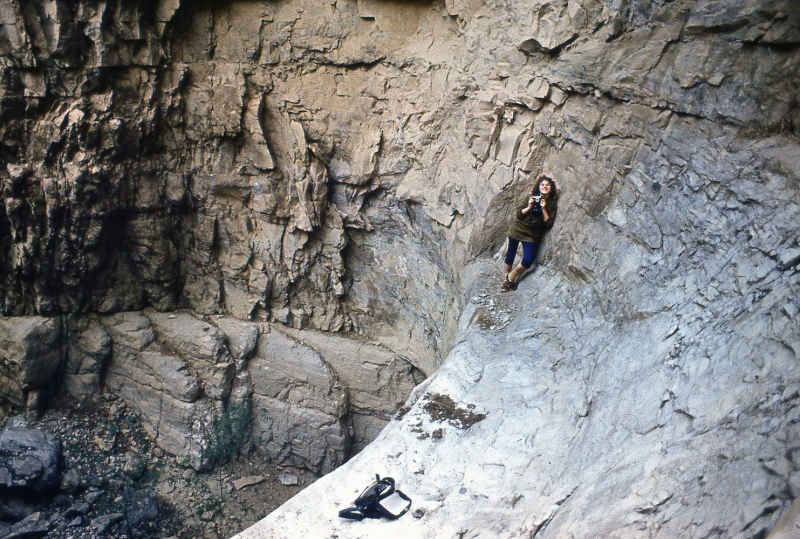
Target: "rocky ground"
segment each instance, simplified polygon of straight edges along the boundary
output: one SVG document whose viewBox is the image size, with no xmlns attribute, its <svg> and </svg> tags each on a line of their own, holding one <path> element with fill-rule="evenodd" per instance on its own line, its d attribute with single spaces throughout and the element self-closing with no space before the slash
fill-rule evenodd
<svg viewBox="0 0 800 539">
<path fill-rule="evenodd" d="M 247 461 L 208 470 L 217 448 L 252 443 L 261 457 L 325 473 L 339 467 L 272 514 L 253 534 L 279 539 L 317 536 L 321 526 L 342 537 L 748 537 L 761 535 L 800 493 L 800 203 L 800 60 L 800 14 L 796 0 L 508 0 L 257 1 L 2 0 L 0 11 L 0 404 L 35 414 L 59 390 L 80 398 L 110 390 L 122 400 L 64 418 L 45 416 L 51 439 L 36 431 L 3 430 L 0 440 L 13 442 L 0 483 L 15 486 L 0 509 L 12 535 L 144 534 L 157 512 L 158 534 L 196 536 L 238 530 L 236 496 L 247 519 L 266 512 L 267 482 L 248 487 L 235 480 L 277 474 Z M 540 267 L 511 296 L 497 293 L 499 260 L 479 279 L 484 256 L 498 250 L 517 205 L 542 173 L 555 179 L 560 196 L 558 218 L 544 245 Z M 377 473 L 393 475 L 415 501 L 401 534 L 380 522 L 340 523 L 336 513 Z M 119 432 L 134 411 L 156 445 Z M 64 448 L 65 474 L 45 473 Z M 403 419 L 386 424 L 416 385 Z M 23 458 L 24 440 L 35 441 L 39 461 Z M 24 485 L 33 492 L 25 505 L 18 492 Z"/>
<path fill-rule="evenodd" d="M 58 486 L 46 493 L 18 490 L 0 490 L 0 537 L 101 538 L 141 538 L 145 537 L 206 538 L 229 537 L 260 519 L 317 478 L 306 470 L 270 467 L 243 454 L 220 464 L 212 472 L 200 473 L 179 465 L 174 458 L 155 446 L 145 433 L 139 417 L 119 399 L 107 394 L 97 402 L 70 410 L 62 409 L 51 410 L 36 424 L 26 425 L 21 416 L 7 419 L 4 432 L 17 427 L 45 432 L 60 442 L 61 460 L 54 473 L 61 477 Z M 0 443 L 0 460 L 8 457 L 8 448 Z M 25 466 L 22 454 L 18 468 Z"/>
<path fill-rule="evenodd" d="M 516 292 L 500 293 L 500 261 L 482 260 L 464 270 L 469 302 L 461 320 L 461 330 L 443 367 L 414 390 L 401 419 L 389 423 L 373 444 L 240 535 L 240 539 L 274 539 L 305 536 L 324 528 L 333 536 L 355 539 L 464 537 L 541 538 L 584 537 L 724 537 L 742 539 L 765 536 L 777 528 L 776 521 L 800 494 L 799 436 L 800 396 L 796 355 L 768 347 L 772 339 L 796 345 L 800 268 L 779 261 L 789 255 L 778 254 L 755 289 L 766 293 L 722 298 L 695 312 L 693 304 L 684 302 L 614 325 L 599 311 L 605 308 L 614 317 L 623 306 L 652 305 L 650 298 L 670 300 L 659 280 L 642 286 L 622 299 L 627 303 L 608 307 L 593 285 L 569 280 L 548 260 L 525 277 Z M 413 502 L 409 514 L 394 522 L 383 519 L 354 522 L 337 518 L 337 510 L 353 499 L 375 474 L 392 477 Z M 752 320 L 770 316 L 774 323 L 754 335 Z M 732 281 L 727 269 L 714 278 L 712 284 Z M 721 313 L 713 325 L 703 318 L 710 310 Z M 599 298 L 596 304 L 584 299 L 592 294 Z"/>
</svg>

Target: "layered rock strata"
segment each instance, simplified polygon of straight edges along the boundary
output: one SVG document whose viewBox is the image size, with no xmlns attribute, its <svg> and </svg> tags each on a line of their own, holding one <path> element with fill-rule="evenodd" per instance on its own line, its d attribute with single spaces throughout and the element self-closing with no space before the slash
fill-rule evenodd
<svg viewBox="0 0 800 539">
<path fill-rule="evenodd" d="M 381 523 L 344 527 L 334 512 L 379 466 L 395 476 L 423 510 L 407 524 L 410 536 L 462 535 L 748 536 L 768 527 L 795 496 L 795 393 L 797 336 L 798 106 L 800 14 L 791 0 L 688 1 L 382 2 L 127 2 L 8 2 L 0 8 L 0 151 L 2 183 L 0 305 L 15 347 L 40 326 L 53 325 L 46 378 L 26 380 L 19 365 L 41 358 L 8 352 L 0 365 L 8 402 L 35 406 L 62 377 L 78 396 L 102 380 L 136 406 L 158 443 L 200 469 L 208 464 L 216 428 L 248 409 L 251 442 L 268 457 L 327 471 L 372 437 L 412 386 L 450 357 L 408 414 L 356 459 L 305 494 L 316 502 L 279 511 L 252 533 L 284 538 L 324 527 L 344 537 L 390 533 Z M 499 298 L 480 283 L 497 284 L 483 257 L 497 252 L 515 206 L 541 172 L 554 177 L 562 194 L 559 219 L 519 295 Z M 430 420 L 424 406 L 435 392 L 487 416 L 467 430 Z"/>
<path fill-rule="evenodd" d="M 32 317 L 7 318 L 3 323 L 9 336 L 1 349 L 8 360 L 7 387 L 18 390 L 6 398 L 13 404 L 25 405 L 43 393 L 54 393 L 60 383 L 66 402 L 89 399 L 102 385 L 125 399 L 143 419 L 145 429 L 157 445 L 199 471 L 211 467 L 215 460 L 255 448 L 272 462 L 301 466 L 317 472 L 330 472 L 350 454 L 372 440 L 394 414 L 423 375 L 406 360 L 376 344 L 307 331 L 297 332 L 267 323 L 251 323 L 219 315 L 204 319 L 184 311 L 168 313 L 146 310 L 72 319 Z M 62 334 L 61 324 L 69 328 Z"/>
</svg>

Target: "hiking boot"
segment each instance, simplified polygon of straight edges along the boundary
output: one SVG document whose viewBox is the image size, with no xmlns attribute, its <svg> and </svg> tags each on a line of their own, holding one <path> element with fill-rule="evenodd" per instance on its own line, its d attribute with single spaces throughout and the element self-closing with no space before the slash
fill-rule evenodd
<svg viewBox="0 0 800 539">
<path fill-rule="evenodd" d="M 508 276 L 506 276 L 501 286 L 501 291 L 505 292 L 509 291 L 513 291 L 517 289 L 517 284 L 512 281 L 509 280 Z"/>
</svg>

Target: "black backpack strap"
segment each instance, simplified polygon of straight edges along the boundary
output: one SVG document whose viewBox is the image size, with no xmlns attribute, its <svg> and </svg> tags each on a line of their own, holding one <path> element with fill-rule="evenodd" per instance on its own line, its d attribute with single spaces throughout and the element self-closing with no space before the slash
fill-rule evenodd
<svg viewBox="0 0 800 539">
<path fill-rule="evenodd" d="M 354 502 L 355 506 L 360 508 L 372 506 L 382 499 L 392 494 L 395 490 L 395 484 L 393 479 L 389 477 L 381 479 L 379 475 L 376 475 L 376 481 L 369 485 Z"/>
<path fill-rule="evenodd" d="M 339 517 L 347 519 L 355 520 L 359 521 L 364 519 L 365 516 L 358 507 L 349 507 L 339 511 Z"/>
</svg>

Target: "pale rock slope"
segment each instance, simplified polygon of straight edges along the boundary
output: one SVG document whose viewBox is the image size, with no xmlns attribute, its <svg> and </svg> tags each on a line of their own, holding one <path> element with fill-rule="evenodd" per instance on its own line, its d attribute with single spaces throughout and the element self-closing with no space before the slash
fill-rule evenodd
<svg viewBox="0 0 800 539">
<path fill-rule="evenodd" d="M 711 229 L 725 225 L 735 232 L 719 238 L 714 249 L 688 248 L 655 256 L 612 223 L 602 222 L 583 240 L 586 256 L 596 253 L 591 270 L 567 254 L 574 241 L 565 220 L 580 216 L 580 210 L 567 211 L 548 242 L 546 260 L 511 294 L 499 294 L 498 263 L 477 262 L 463 269 L 469 298 L 454 345 L 444 365 L 412 394 L 410 411 L 390 425 L 360 454 L 301 493 L 238 538 L 327 537 L 751 537 L 768 528 L 797 495 L 800 482 L 797 467 L 800 367 L 797 361 L 800 274 L 782 265 L 789 256 L 796 265 L 797 249 L 768 258 L 769 247 L 743 223 L 761 220 L 790 235 L 797 221 L 797 179 L 772 181 L 738 180 L 718 193 L 729 201 L 724 209 L 709 207 L 707 194 L 683 187 L 654 205 L 656 221 L 665 232 L 673 228 L 676 241 L 704 243 Z M 348 506 L 376 473 L 393 477 L 413 501 L 412 512 L 397 521 L 347 521 L 337 517 L 338 510 Z M 432 418 L 429 403 L 440 395 L 447 395 L 464 411 L 487 416 L 470 427 Z M 791 155 L 774 142 L 740 149 L 721 161 L 745 164 L 768 152 L 791 169 Z M 627 214 L 623 197 L 612 197 L 608 216 L 616 221 Z M 654 197 L 650 183 L 640 186 L 640 195 Z M 748 208 L 762 207 L 747 219 Z"/>
<path fill-rule="evenodd" d="M 487 187 L 503 176 L 506 182 L 471 235 L 473 252 L 494 253 L 524 183 L 514 182 L 514 167 L 553 175 L 562 189 L 559 219 L 547 242 L 539 266 L 513 294 L 499 295 L 499 261 L 479 261 L 457 269 L 467 302 L 445 365 L 413 393 L 408 414 L 393 422 L 363 452 L 238 537 L 753 537 L 767 529 L 798 494 L 796 452 L 798 445 L 798 256 L 798 143 L 783 134 L 797 113 L 792 93 L 767 98 L 782 82 L 797 81 L 797 11 L 786 4 L 761 24 L 753 20 L 778 6 L 750 3 L 622 4 L 623 20 L 597 20 L 611 5 L 569 3 L 523 8 L 508 4 L 487 6 L 463 17 L 467 50 L 495 43 L 496 34 L 519 35 L 519 50 L 504 49 L 460 98 L 467 103 L 463 125 Z M 419 511 L 396 521 L 349 522 L 336 517 L 377 474 L 393 476 Z M 464 410 L 487 415 L 468 429 L 433 419 L 426 408 L 439 395 L 447 395 Z M 476 130 L 482 109 L 494 129 Z M 511 23 L 532 12 L 533 27 Z M 782 45 L 749 36 L 779 35 Z M 621 28 L 638 21 L 642 26 L 616 37 Z M 520 49 L 531 55 L 520 65 Z"/>
</svg>

